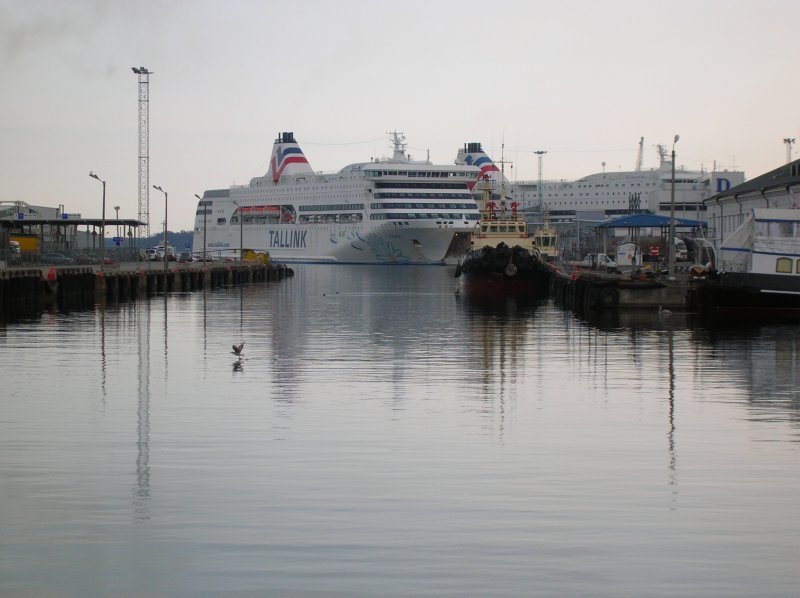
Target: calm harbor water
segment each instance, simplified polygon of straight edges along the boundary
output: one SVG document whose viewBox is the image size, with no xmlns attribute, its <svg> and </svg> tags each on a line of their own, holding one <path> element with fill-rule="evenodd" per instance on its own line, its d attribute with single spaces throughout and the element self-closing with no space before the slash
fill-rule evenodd
<svg viewBox="0 0 800 598">
<path fill-rule="evenodd" d="M 602 321 L 583 321 L 552 303 L 481 307 L 454 293 L 458 283 L 448 268 L 300 266 L 295 277 L 280 283 L 182 294 L 79 312 L 50 314 L 0 326 L 0 596 L 584 596 L 796 596 L 800 582 L 800 325 L 764 325 L 722 330 L 699 323 L 690 315 L 625 314 Z M 243 360 L 231 355 L 231 344 L 246 341 Z"/>
</svg>

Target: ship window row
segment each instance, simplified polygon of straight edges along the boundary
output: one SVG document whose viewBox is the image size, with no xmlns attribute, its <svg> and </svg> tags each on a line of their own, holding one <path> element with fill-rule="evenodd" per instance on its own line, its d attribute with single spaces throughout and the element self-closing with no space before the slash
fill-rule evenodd
<svg viewBox="0 0 800 598">
<path fill-rule="evenodd" d="M 371 209 L 467 209 L 478 210 L 476 203 L 397 203 L 381 202 L 369 204 Z"/>
<path fill-rule="evenodd" d="M 299 208 L 300 211 L 323 211 L 327 212 L 334 211 L 355 210 L 364 211 L 364 204 L 325 204 L 323 205 L 301 205 Z"/>
<path fill-rule="evenodd" d="M 208 214 L 209 215 L 213 213 L 213 209 L 197 209 L 196 214 L 197 215 L 204 215 Z"/>
<path fill-rule="evenodd" d="M 404 176 L 418 178 L 437 178 L 464 177 L 473 179 L 477 178 L 478 172 L 448 171 L 408 171 L 402 170 L 398 171 L 394 170 L 367 170 L 366 174 L 371 177 L 390 176 Z"/>
<path fill-rule="evenodd" d="M 547 198 L 558 197 L 575 197 L 576 195 L 574 192 L 566 193 L 561 194 L 557 193 L 548 193 L 545 195 Z M 600 196 L 606 198 L 613 196 L 625 196 L 630 195 L 631 192 L 621 191 L 619 192 L 609 192 L 602 196 Z M 586 193 L 578 192 L 577 195 L 578 197 L 597 197 L 600 195 L 597 193 Z M 536 197 L 535 193 L 530 195 L 523 195 L 526 197 Z"/>
<path fill-rule="evenodd" d="M 706 204 L 696 203 L 691 203 L 675 202 L 674 207 L 675 211 L 680 211 L 684 212 L 691 211 L 706 211 L 707 209 Z M 670 211 L 671 207 L 671 203 L 662 203 L 658 206 L 660 211 Z"/>
<path fill-rule="evenodd" d="M 242 220 L 242 226 L 259 225 L 268 225 L 284 223 L 285 224 L 292 224 L 295 220 L 294 214 L 288 212 L 282 212 L 280 216 L 277 214 L 267 214 L 253 215 L 245 214 Z M 234 214 L 230 219 L 230 224 L 235 225 L 239 225 L 239 218 L 237 214 Z"/>
<path fill-rule="evenodd" d="M 420 193 L 398 192 L 381 192 L 373 194 L 375 198 L 398 198 L 421 199 L 471 199 L 472 195 L 468 192 L 464 193 Z"/>
<path fill-rule="evenodd" d="M 436 183 L 394 182 L 375 182 L 375 188 L 394 188 L 398 189 L 413 188 L 436 189 L 466 189 L 466 183 Z"/>
<path fill-rule="evenodd" d="M 272 215 L 261 215 L 255 216 L 249 215 L 245 215 L 242 220 L 243 220 L 242 224 L 247 226 L 254 225 L 276 224 L 280 223 L 280 219 L 277 214 Z M 230 224 L 239 224 L 239 219 L 237 215 L 233 215 L 230 220 Z M 288 220 L 284 221 L 288 223 Z"/>
<path fill-rule="evenodd" d="M 629 187 L 638 186 L 649 186 L 651 185 L 656 186 L 656 183 L 644 182 L 646 183 L 636 182 L 637 183 L 632 182 L 628 183 L 615 183 L 614 187 L 625 186 L 631 186 Z M 596 183 L 594 184 L 588 184 L 582 185 L 580 184 L 576 187 L 583 188 L 597 188 L 610 187 L 610 183 Z"/>
<path fill-rule="evenodd" d="M 347 224 L 361 222 L 364 216 L 360 213 L 343 213 L 341 214 L 317 214 L 309 215 L 303 214 L 299 216 L 298 223 L 303 224 L 327 224 L 332 223 Z"/>
<path fill-rule="evenodd" d="M 370 220 L 404 220 L 425 219 L 458 220 L 478 220 L 479 214 L 441 213 L 379 213 L 370 215 Z"/>
<path fill-rule="evenodd" d="M 800 274 L 800 259 L 796 259 L 796 267 L 795 262 L 792 258 L 782 257 L 776 260 L 776 273 L 789 274 L 793 273 L 793 266 L 795 266 L 795 273 Z"/>
<path fill-rule="evenodd" d="M 504 224 L 492 223 L 490 224 L 481 224 L 481 233 L 525 233 L 526 229 L 524 224 Z"/>
</svg>

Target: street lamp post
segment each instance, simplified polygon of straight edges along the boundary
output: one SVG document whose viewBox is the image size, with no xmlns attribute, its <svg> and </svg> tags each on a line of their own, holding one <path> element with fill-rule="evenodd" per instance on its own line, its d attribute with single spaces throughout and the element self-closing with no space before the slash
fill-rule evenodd
<svg viewBox="0 0 800 598">
<path fill-rule="evenodd" d="M 168 196 L 168 193 L 159 186 L 153 184 L 153 188 L 163 193 L 165 197 L 165 206 L 164 229 L 164 238 L 163 242 L 164 252 L 164 268 L 165 274 L 168 270 L 167 233 Z"/>
<path fill-rule="evenodd" d="M 114 206 L 114 209 L 116 213 L 116 218 L 117 222 L 116 227 L 116 237 L 120 237 L 119 220 L 119 212 L 120 206 Z"/>
<path fill-rule="evenodd" d="M 796 138 L 784 138 L 783 141 L 786 145 L 786 162 L 787 164 L 791 162 L 792 150 L 792 144 L 796 143 Z"/>
<path fill-rule="evenodd" d="M 675 276 L 675 249 L 674 245 L 675 227 L 675 218 L 674 214 L 675 210 L 675 162 L 676 158 L 675 149 L 675 145 L 679 139 L 679 135 L 675 134 L 672 147 L 672 175 L 671 188 L 670 211 L 669 237 L 668 239 L 669 257 L 668 276 L 671 281 Z"/>
<path fill-rule="evenodd" d="M 243 217 L 242 206 L 235 201 L 232 202 L 236 205 L 239 210 L 240 237 L 240 261 L 243 262 Z"/>
<path fill-rule="evenodd" d="M 206 258 L 207 244 L 206 239 L 207 239 L 206 235 L 207 227 L 207 213 L 206 209 L 207 207 L 203 204 L 203 213 L 204 217 L 203 230 L 203 251 L 202 256 L 204 265 L 206 262 Z M 195 196 L 198 200 L 202 201 L 202 199 L 199 195 L 195 194 Z"/>
<path fill-rule="evenodd" d="M 99 178 L 99 176 L 95 173 L 90 171 L 89 176 L 101 182 L 103 187 L 102 198 L 101 234 L 101 237 L 99 249 L 100 265 L 104 264 L 104 250 L 105 228 L 105 213 L 106 191 L 106 181 Z"/>
<path fill-rule="evenodd" d="M 534 152 L 534 153 L 538 155 L 538 183 L 537 187 L 538 193 L 538 209 L 541 214 L 544 211 L 543 206 L 542 183 L 542 164 L 543 156 L 548 152 L 544 150 L 539 150 Z"/>
</svg>

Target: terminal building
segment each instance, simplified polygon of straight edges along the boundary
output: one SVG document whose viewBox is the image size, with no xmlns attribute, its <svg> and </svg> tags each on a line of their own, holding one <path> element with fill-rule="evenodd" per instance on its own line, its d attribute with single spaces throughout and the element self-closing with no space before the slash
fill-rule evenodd
<svg viewBox="0 0 800 598">
<path fill-rule="evenodd" d="M 137 219 L 97 218 L 84 218 L 78 213 L 67 213 L 62 206 L 54 207 L 34 205 L 20 201 L 0 202 L 0 263 L 7 265 L 40 263 L 43 257 L 54 254 L 63 255 L 73 263 L 92 263 L 98 260 L 103 228 L 105 226 L 105 237 L 115 248 L 107 254 L 116 254 L 119 259 L 128 257 L 125 252 L 137 253 L 135 249 L 139 224 Z"/>
</svg>

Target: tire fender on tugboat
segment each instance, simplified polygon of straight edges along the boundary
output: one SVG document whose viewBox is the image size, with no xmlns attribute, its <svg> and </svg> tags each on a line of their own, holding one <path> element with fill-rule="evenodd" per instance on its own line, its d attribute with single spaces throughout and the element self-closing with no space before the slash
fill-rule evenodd
<svg viewBox="0 0 800 598">
<path fill-rule="evenodd" d="M 597 306 L 605 308 L 609 308 L 617 306 L 619 299 L 619 292 L 614 286 L 608 286 L 601 289 L 596 289 L 599 291 L 597 297 Z"/>
</svg>

